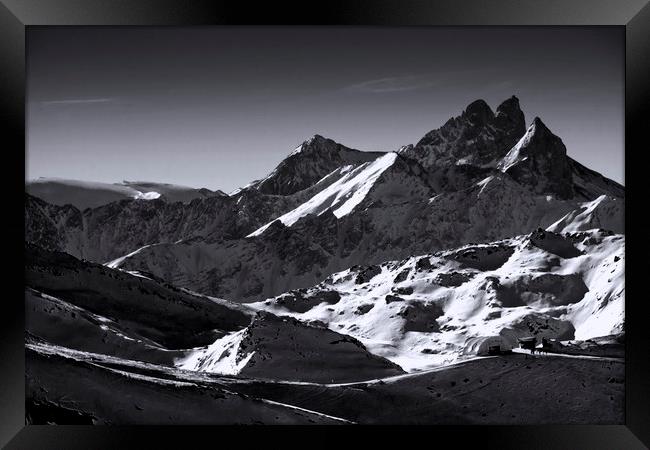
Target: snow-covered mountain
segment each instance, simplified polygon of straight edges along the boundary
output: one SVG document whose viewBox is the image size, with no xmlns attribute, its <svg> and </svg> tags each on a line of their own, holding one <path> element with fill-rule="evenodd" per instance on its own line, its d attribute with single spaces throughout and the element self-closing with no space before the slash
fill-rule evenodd
<svg viewBox="0 0 650 450">
<path fill-rule="evenodd" d="M 609 197 L 605 195 L 601 195 L 593 201 L 581 203 L 578 208 L 572 211 L 547 228 L 548 230 L 562 233 L 580 231 L 597 228 L 612 230 L 617 230 L 622 233 L 624 229 L 624 203 L 622 199 Z"/>
<path fill-rule="evenodd" d="M 81 210 L 88 208 L 94 208 L 114 202 L 126 199 L 151 200 L 160 198 L 170 202 L 179 202 L 188 203 L 195 199 L 226 195 L 220 191 L 211 191 L 205 188 L 198 189 L 179 185 L 141 181 L 141 182 L 124 181 L 120 183 L 105 183 L 55 178 L 43 178 L 43 177 L 26 183 L 26 192 L 47 202 L 58 206 L 71 205 Z"/>
<path fill-rule="evenodd" d="M 348 165 L 328 175 L 328 177 L 337 176 L 337 180 L 297 207 L 274 220 L 288 226 L 295 224 L 298 220 L 309 215 L 318 216 L 325 212 L 331 212 L 337 219 L 349 214 L 356 210 L 360 210 L 366 207 L 379 204 L 383 207 L 398 204 L 427 199 L 434 193 L 433 189 L 429 184 L 423 170 L 417 163 L 391 152 L 377 158 L 373 161 L 364 163 L 356 166 Z M 247 236 L 252 237 L 262 234 L 273 222 L 265 225 Z"/>
<path fill-rule="evenodd" d="M 255 189 L 265 194 L 280 195 L 290 195 L 312 186 L 328 174 L 341 167 L 356 165 L 374 160 L 383 154 L 382 152 L 364 152 L 346 147 L 332 140 L 319 135 L 314 135 L 313 137 L 305 141 L 292 152 L 265 178 L 250 183 L 245 189 Z"/>
<path fill-rule="evenodd" d="M 367 266 L 356 266 L 330 276 L 316 286 L 295 290 L 249 306 L 310 322 L 321 322 L 333 330 L 358 338 L 374 353 L 388 358 L 407 370 L 422 369 L 452 362 L 464 356 L 488 353 L 488 346 L 496 345 L 507 350 L 518 346 L 517 338 L 531 335 L 561 340 L 583 340 L 622 332 L 624 325 L 624 236 L 600 229 L 559 235 L 540 229 L 533 233 L 497 242 L 469 245 L 432 254 Z"/>
</svg>

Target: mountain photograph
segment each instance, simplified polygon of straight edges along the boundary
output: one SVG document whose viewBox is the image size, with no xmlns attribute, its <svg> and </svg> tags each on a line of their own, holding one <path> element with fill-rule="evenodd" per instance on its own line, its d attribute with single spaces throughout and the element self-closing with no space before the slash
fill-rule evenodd
<svg viewBox="0 0 650 450">
<path fill-rule="evenodd" d="M 623 50 L 618 29 L 593 28 L 559 29 L 370 29 L 209 27 L 201 30 L 136 28 L 32 29 L 28 41 L 28 140 L 24 204 L 26 424 L 220 424 L 312 425 L 359 424 L 487 424 L 510 425 L 625 423 L 625 189 L 623 177 Z"/>
</svg>

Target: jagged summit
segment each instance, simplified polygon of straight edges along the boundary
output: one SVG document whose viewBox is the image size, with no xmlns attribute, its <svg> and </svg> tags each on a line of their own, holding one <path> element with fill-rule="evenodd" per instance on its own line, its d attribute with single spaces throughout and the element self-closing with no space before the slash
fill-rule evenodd
<svg viewBox="0 0 650 450">
<path fill-rule="evenodd" d="M 552 134 L 550 130 L 548 128 L 543 122 L 540 117 L 536 116 L 533 120 L 531 126 L 535 131 L 539 130 L 540 133 L 548 134 Z"/>
<path fill-rule="evenodd" d="M 265 178 L 251 184 L 249 188 L 257 189 L 260 193 L 275 195 L 290 195 L 312 186 L 324 177 L 340 167 L 350 165 L 354 165 L 371 161 L 384 154 L 383 152 L 365 152 L 347 147 L 331 139 L 316 134 L 299 146 L 286 158 Z"/>
<path fill-rule="evenodd" d="M 479 124 L 485 124 L 494 118 L 494 113 L 487 103 L 484 100 L 480 99 L 469 104 L 464 111 L 463 116 L 468 118 L 472 123 Z"/>
<path fill-rule="evenodd" d="M 335 142 L 331 139 L 325 137 L 319 134 L 314 134 L 312 137 L 305 141 L 305 143 L 312 144 L 317 142 L 321 142 L 330 141 Z"/>
<path fill-rule="evenodd" d="M 494 122 L 497 127 L 502 130 L 508 130 L 506 133 L 511 136 L 521 136 L 525 131 L 525 117 L 523 112 L 520 107 L 519 99 L 514 95 L 501 103 L 497 108 Z"/>
<path fill-rule="evenodd" d="M 517 181 L 528 186 L 536 193 L 556 194 L 561 198 L 570 198 L 574 195 L 572 172 L 565 145 L 560 138 L 552 133 L 539 117 L 535 117 L 525 134 L 519 141 L 508 153 L 498 165 L 499 168 Z"/>
<path fill-rule="evenodd" d="M 506 155 L 498 165 L 503 171 L 507 170 L 512 165 L 537 152 L 544 152 L 556 150 L 558 156 L 566 155 L 566 150 L 560 138 L 552 133 L 539 117 L 535 117 L 531 124 L 527 129 L 525 133 L 517 143 Z"/>
<path fill-rule="evenodd" d="M 521 112 L 519 100 L 517 96 L 514 95 L 509 98 L 503 101 L 497 108 L 497 114 L 501 113 L 508 115 L 517 114 Z"/>
<path fill-rule="evenodd" d="M 460 116 L 454 117 L 447 121 L 443 126 L 428 133 L 413 147 L 400 150 L 403 155 L 415 159 L 426 168 L 436 168 L 447 167 L 457 164 L 471 164 L 482 167 L 490 166 L 503 157 L 525 132 L 524 115 L 520 108 L 518 98 L 513 96 L 498 105 L 496 115 L 487 103 L 480 99 L 469 104 Z"/>
<path fill-rule="evenodd" d="M 314 151 L 318 150 L 325 151 L 336 151 L 338 147 L 336 142 L 319 134 L 315 134 L 308 139 L 304 141 L 293 151 L 289 155 L 289 157 L 294 155 L 308 151 Z"/>
</svg>

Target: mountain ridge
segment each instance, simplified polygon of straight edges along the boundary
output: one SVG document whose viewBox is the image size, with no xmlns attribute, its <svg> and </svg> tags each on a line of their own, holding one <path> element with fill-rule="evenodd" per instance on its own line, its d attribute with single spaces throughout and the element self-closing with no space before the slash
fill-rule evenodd
<svg viewBox="0 0 650 450">
<path fill-rule="evenodd" d="M 26 239 L 101 263 L 113 261 L 116 267 L 146 271 L 194 290 L 247 302 L 316 283 L 322 277 L 363 261 L 372 263 L 445 249 L 471 242 L 497 240 L 548 227 L 563 219 L 565 229 L 583 229 L 590 221 L 571 213 L 601 197 L 624 200 L 624 187 L 568 158 L 564 144 L 536 117 L 527 129 L 517 96 L 510 97 L 492 111 L 485 101 L 472 102 L 461 114 L 425 136 L 427 143 L 404 147 L 397 152 L 359 152 L 318 135 L 307 140 L 278 165 L 271 175 L 231 195 L 196 199 L 187 204 L 170 204 L 158 199 L 145 202 L 125 200 L 82 212 L 70 207 L 58 207 L 26 197 Z M 611 224 L 616 232 L 622 232 L 622 222 L 602 220 L 597 223 Z M 448 151 L 440 162 L 433 158 L 442 150 Z M 598 215 L 611 211 L 597 205 Z M 242 283 L 240 273 L 248 273 L 251 277 Z M 553 168 L 559 163 L 562 169 L 558 172 Z"/>
</svg>

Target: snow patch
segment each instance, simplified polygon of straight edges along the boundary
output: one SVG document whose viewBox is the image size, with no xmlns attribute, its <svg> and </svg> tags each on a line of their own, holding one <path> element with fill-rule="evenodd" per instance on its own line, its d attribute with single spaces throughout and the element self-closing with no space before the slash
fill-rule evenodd
<svg viewBox="0 0 650 450">
<path fill-rule="evenodd" d="M 239 354 L 239 346 L 247 330 L 246 328 L 241 330 L 227 335 L 217 340 L 206 348 L 196 349 L 187 356 L 176 361 L 175 364 L 178 368 L 189 370 L 216 373 L 224 375 L 237 375 L 246 365 L 255 352 L 251 352 L 242 358 Z"/>
<path fill-rule="evenodd" d="M 153 200 L 158 198 L 162 195 L 160 193 L 153 191 L 149 191 L 151 192 L 138 192 L 134 198 L 138 200 Z"/>
</svg>

